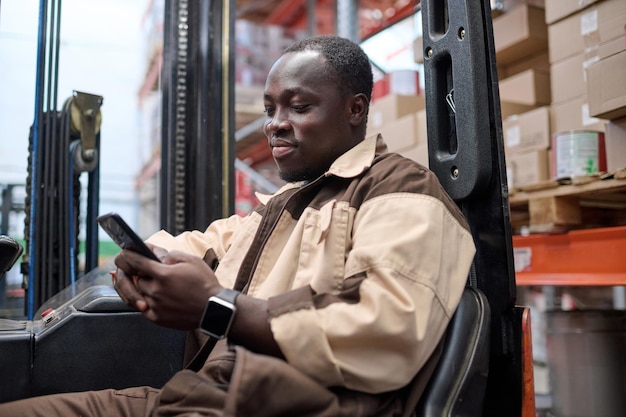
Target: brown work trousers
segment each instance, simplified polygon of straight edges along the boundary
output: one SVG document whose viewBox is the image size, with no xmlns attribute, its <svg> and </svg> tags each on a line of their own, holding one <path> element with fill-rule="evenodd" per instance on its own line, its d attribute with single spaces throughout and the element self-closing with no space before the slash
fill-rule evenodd
<svg viewBox="0 0 626 417">
<path fill-rule="evenodd" d="M 406 404 L 398 396 L 399 392 L 379 395 L 374 395 L 342 389 L 334 390 L 326 388 L 281 360 L 267 356 L 255 354 L 239 347 L 231 349 L 215 349 L 222 353 L 213 352 L 199 371 L 185 370 L 178 372 L 161 390 L 147 387 L 50 395 L 0 404 L 0 417 L 79 417 L 189 417 L 193 416 L 250 417 L 301 416 L 329 417 L 400 416 L 413 414 L 401 411 Z"/>
</svg>

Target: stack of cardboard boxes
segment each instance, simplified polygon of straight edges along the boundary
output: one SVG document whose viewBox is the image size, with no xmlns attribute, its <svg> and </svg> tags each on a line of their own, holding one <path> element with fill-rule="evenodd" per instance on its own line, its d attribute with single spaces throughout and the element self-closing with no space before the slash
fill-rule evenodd
<svg viewBox="0 0 626 417">
<path fill-rule="evenodd" d="M 560 132 L 574 129 L 604 132 L 607 161 L 606 169 L 610 172 L 626 167 L 626 138 L 623 121 L 619 122 L 619 118 L 626 116 L 626 67 L 623 62 L 619 64 L 619 57 L 625 55 L 626 47 L 626 3 L 622 0 L 609 0 L 580 2 L 576 5 L 564 0 L 554 0 L 546 4 L 546 20 L 549 24 L 550 58 L 552 67 L 553 95 L 557 96 L 553 104 L 553 114 L 554 132 Z M 611 82 L 610 88 L 606 83 Z M 606 95 L 607 87 L 610 92 Z"/>
<path fill-rule="evenodd" d="M 428 167 L 428 150 L 426 134 L 425 105 L 425 99 L 423 95 L 417 94 L 401 94 L 406 92 L 403 87 L 399 86 L 397 91 L 391 88 L 389 93 L 372 101 L 368 118 L 367 135 L 381 133 L 390 152 L 397 152 Z"/>
<path fill-rule="evenodd" d="M 508 173 L 509 188 L 513 190 L 538 184 L 556 177 L 552 140 L 554 135 L 573 131 L 591 131 L 603 136 L 606 152 L 606 171 L 611 172 L 626 168 L 626 0 L 508 0 L 505 7 L 498 11 L 493 17 L 494 41 L 498 71 L 504 141 Z M 422 98 L 389 95 L 373 101 L 368 132 L 380 131 L 390 144 L 390 150 L 404 154 L 428 165 L 425 113 Z M 423 62 L 423 55 L 421 37 L 414 41 L 414 56 L 417 63 Z M 376 113 L 386 113 L 384 120 L 377 118 Z"/>
<path fill-rule="evenodd" d="M 499 16 L 494 21 L 494 37 L 500 83 L 501 108 L 504 117 L 535 111 L 527 115 L 528 121 L 511 126 L 509 138 L 511 152 L 524 166 L 535 165 L 537 169 L 528 171 L 526 184 L 548 178 L 548 151 L 550 139 L 549 119 L 550 89 L 550 68 L 548 54 L 548 33 L 543 5 L 544 0 L 509 0 L 499 12 Z M 384 97 L 376 96 L 371 105 L 368 133 L 382 133 L 390 151 L 397 152 L 428 166 L 428 151 L 426 127 L 426 113 L 423 95 L 409 96 L 404 93 L 396 94 L 391 90 Z M 423 63 L 423 48 L 420 36 L 413 43 L 414 58 L 416 63 Z M 517 129 L 517 145 L 513 135 Z M 520 172 L 520 180 L 524 173 Z"/>
<path fill-rule="evenodd" d="M 510 99 L 507 55 L 497 54 L 500 76 L 500 90 L 503 103 L 503 127 L 509 174 L 509 186 L 514 189 L 531 185 L 556 177 L 557 150 L 551 145 L 551 138 L 566 132 L 579 131 L 598 132 L 598 139 L 603 139 L 606 149 L 606 171 L 611 172 L 626 168 L 626 0 L 607 0 L 576 2 L 565 0 L 545 0 L 544 19 L 547 30 L 550 103 L 546 106 L 514 114 L 507 114 L 505 101 Z M 512 24 L 500 25 L 501 21 L 521 10 L 515 9 L 494 19 L 494 33 L 496 45 L 503 32 L 515 28 Z M 535 72 L 545 69 L 545 52 L 539 51 L 528 57 L 527 64 L 533 63 Z M 536 82 L 526 84 L 527 91 L 533 92 L 532 87 L 545 89 Z M 540 23 L 535 19 L 535 30 L 540 30 Z M 533 23 L 529 18 L 528 24 L 529 34 Z M 601 153 L 600 142 L 598 148 Z"/>
<path fill-rule="evenodd" d="M 544 16 L 544 9 L 535 3 L 531 4 L 520 1 L 518 5 L 505 12 L 493 20 L 494 36 L 494 42 L 498 67 L 501 107 L 503 117 L 524 112 L 541 106 L 550 104 L 550 80 L 548 58 L 548 34 Z"/>
<path fill-rule="evenodd" d="M 518 187 L 543 181 L 549 177 L 549 164 L 550 130 L 549 105 L 551 101 L 550 72 L 548 53 L 548 33 L 543 5 L 537 2 L 520 2 L 493 19 L 495 52 L 498 66 L 499 87 L 503 120 L 503 131 L 509 187 Z"/>
<path fill-rule="evenodd" d="M 608 172 L 626 169 L 626 1 L 620 0 L 605 0 L 582 12 L 581 19 L 591 20 L 592 24 L 596 24 L 594 31 L 586 35 L 595 40 L 590 47 L 586 41 L 586 49 L 595 49 L 595 57 L 585 69 L 586 81 L 586 89 L 590 116 L 607 120 L 605 127 L 606 158 Z"/>
</svg>

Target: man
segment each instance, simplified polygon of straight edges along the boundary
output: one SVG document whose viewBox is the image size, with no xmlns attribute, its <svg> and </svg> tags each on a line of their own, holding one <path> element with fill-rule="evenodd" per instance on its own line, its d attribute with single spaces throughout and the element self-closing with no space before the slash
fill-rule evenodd
<svg viewBox="0 0 626 417">
<path fill-rule="evenodd" d="M 191 331 L 199 326 L 206 332 L 223 338 L 213 349 L 209 338 L 187 369 L 176 374 L 161 390 L 150 388 L 59 395 L 27 400 L 0 407 L 1 416 L 27 415 L 102 416 L 410 416 L 437 357 L 437 347 L 462 293 L 474 253 L 473 239 L 461 213 L 429 170 L 396 154 L 387 153 L 381 137 L 364 138 L 373 82 L 370 63 L 358 45 L 336 36 L 320 36 L 301 41 L 285 51 L 268 74 L 264 96 L 267 119 L 263 127 L 281 176 L 289 183 L 272 196 L 261 196 L 261 205 L 245 218 L 235 216 L 214 222 L 204 232 L 192 231 L 174 237 L 162 231 L 149 239 L 162 264 L 125 250 L 116 257 L 115 287 L 122 299 L 157 324 Z"/>
</svg>

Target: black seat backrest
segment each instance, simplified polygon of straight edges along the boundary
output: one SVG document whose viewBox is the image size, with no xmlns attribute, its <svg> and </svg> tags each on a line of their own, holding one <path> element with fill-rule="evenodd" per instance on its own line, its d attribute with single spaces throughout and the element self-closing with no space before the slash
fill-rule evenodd
<svg viewBox="0 0 626 417">
<path fill-rule="evenodd" d="M 14 239 L 8 236 L 4 235 L 0 235 L 0 280 L 4 273 L 11 269 L 23 251 L 23 247 Z"/>
<path fill-rule="evenodd" d="M 486 296 L 479 290 L 468 286 L 464 291 L 459 305 L 446 331 L 443 350 L 440 359 L 416 409 L 416 415 L 420 417 L 474 417 L 482 415 L 482 411 L 489 366 L 489 346 L 490 310 Z"/>
</svg>

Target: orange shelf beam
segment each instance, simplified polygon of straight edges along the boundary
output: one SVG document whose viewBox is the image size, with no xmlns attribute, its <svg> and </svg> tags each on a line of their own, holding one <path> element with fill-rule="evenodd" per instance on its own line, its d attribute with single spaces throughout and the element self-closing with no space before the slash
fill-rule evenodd
<svg viewBox="0 0 626 417">
<path fill-rule="evenodd" d="M 563 234 L 541 234 L 525 236 L 513 236 L 513 242 L 517 285 L 614 286 L 626 286 L 626 226 L 571 231 Z"/>
</svg>

